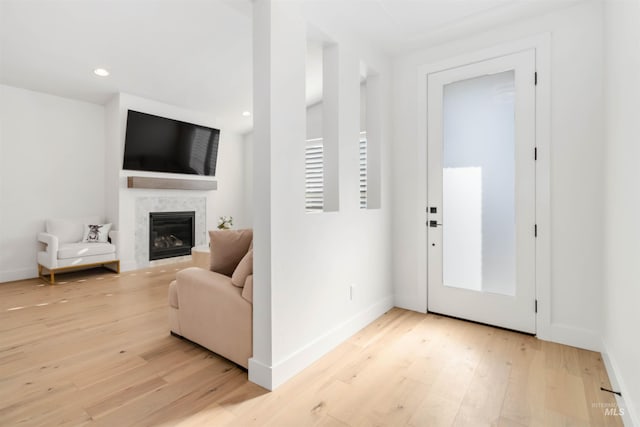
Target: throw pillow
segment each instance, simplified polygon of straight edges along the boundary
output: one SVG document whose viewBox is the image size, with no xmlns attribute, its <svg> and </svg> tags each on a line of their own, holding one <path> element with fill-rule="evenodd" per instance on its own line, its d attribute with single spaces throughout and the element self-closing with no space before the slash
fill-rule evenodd
<svg viewBox="0 0 640 427">
<path fill-rule="evenodd" d="M 111 228 L 113 224 L 85 224 L 82 242 L 89 243 L 108 243 L 108 235 Z"/>
<path fill-rule="evenodd" d="M 242 259 L 234 271 L 231 280 L 232 284 L 237 287 L 243 287 L 245 283 L 246 278 L 253 273 L 253 250 L 249 250 L 246 254 Z"/>
<path fill-rule="evenodd" d="M 253 237 L 253 233 L 251 229 L 246 229 L 242 230 L 212 230 L 209 232 L 210 238 L 210 250 L 211 256 L 210 269 L 215 272 L 231 277 L 238 264 L 247 253 Z"/>
</svg>

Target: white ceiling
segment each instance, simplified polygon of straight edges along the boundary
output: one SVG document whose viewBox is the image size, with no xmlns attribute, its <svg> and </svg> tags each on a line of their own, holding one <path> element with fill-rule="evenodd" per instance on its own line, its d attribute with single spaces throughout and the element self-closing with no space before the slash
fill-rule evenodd
<svg viewBox="0 0 640 427">
<path fill-rule="evenodd" d="M 96 103 L 103 104 L 117 92 L 123 92 L 187 108 L 210 113 L 222 129 L 246 131 L 253 125 L 251 118 L 242 117 L 241 113 L 252 108 L 251 0 L 0 0 L 0 83 Z M 465 36 L 526 17 L 540 14 L 576 3 L 581 0 L 290 0 L 300 2 L 306 15 L 325 28 L 349 29 L 391 55 Z M 108 78 L 100 78 L 91 73 L 95 67 L 104 67 L 112 73 Z M 307 64 L 322 64 L 311 54 Z"/>
<path fill-rule="evenodd" d="M 251 10 L 249 1 L 165 0 L 0 0 L 0 82 L 11 85 L 100 104 L 104 104 L 114 93 L 123 92 L 179 106 L 210 113 L 222 129 L 241 130 L 251 126 L 251 118 L 245 118 L 240 113 L 251 108 L 252 50 Z M 95 67 L 104 67 L 112 73 L 108 78 L 99 78 L 92 73 Z M 249 5 L 249 10 L 242 11 L 242 4 Z"/>
<path fill-rule="evenodd" d="M 320 21 L 328 28 L 348 29 L 364 40 L 368 40 L 390 55 L 395 55 L 465 37 L 525 18 L 539 15 L 579 3 L 585 0 L 301 0 L 306 16 L 315 21 Z"/>
</svg>

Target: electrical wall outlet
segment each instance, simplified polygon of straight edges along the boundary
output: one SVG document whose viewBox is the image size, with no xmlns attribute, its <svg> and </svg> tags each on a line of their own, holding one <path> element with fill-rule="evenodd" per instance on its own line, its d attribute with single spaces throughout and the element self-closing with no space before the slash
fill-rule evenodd
<svg viewBox="0 0 640 427">
<path fill-rule="evenodd" d="M 351 284 L 349 287 L 349 300 L 352 301 L 354 300 L 355 296 L 355 292 L 357 285 L 355 284 Z"/>
</svg>

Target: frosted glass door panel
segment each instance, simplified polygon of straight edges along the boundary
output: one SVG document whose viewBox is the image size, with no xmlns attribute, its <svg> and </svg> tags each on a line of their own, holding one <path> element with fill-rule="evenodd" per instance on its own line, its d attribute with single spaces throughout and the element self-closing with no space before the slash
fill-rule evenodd
<svg viewBox="0 0 640 427">
<path fill-rule="evenodd" d="M 480 291 L 482 290 L 482 169 L 478 167 L 443 168 L 443 209 L 446 226 L 445 238 L 443 248 L 443 274 L 445 285 Z"/>
<path fill-rule="evenodd" d="M 516 285 L 515 174 L 515 74 L 512 70 L 455 82 L 443 86 L 443 209 L 442 223 L 443 237 L 443 284 L 447 286 L 515 296 Z"/>
</svg>

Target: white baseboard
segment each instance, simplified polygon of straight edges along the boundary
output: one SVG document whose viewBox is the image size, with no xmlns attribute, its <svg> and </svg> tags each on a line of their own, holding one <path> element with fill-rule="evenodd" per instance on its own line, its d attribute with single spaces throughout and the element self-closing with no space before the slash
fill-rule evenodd
<svg viewBox="0 0 640 427">
<path fill-rule="evenodd" d="M 625 426 L 633 427 L 634 426 L 640 426 L 640 417 L 636 409 L 633 405 L 633 399 L 629 396 L 627 388 L 622 377 L 618 375 L 617 365 L 614 358 L 608 351 L 606 343 L 602 343 L 602 358 L 613 390 L 621 392 L 622 396 L 615 396 L 618 407 L 620 410 L 619 412 Z"/>
<path fill-rule="evenodd" d="M 595 331 L 583 329 L 556 323 L 552 323 L 549 328 L 548 333 L 536 335 L 540 339 L 550 341 L 575 347 L 589 350 L 599 352 L 602 350 L 602 343 L 600 334 Z"/>
<path fill-rule="evenodd" d="M 249 359 L 249 380 L 269 390 L 274 390 L 360 330 L 372 322 L 394 306 L 393 301 L 393 296 L 388 296 L 345 321 L 291 354 L 281 361 L 277 362 L 274 366 L 269 366 L 255 359 Z"/>
<path fill-rule="evenodd" d="M 271 366 L 269 366 L 253 358 L 249 358 L 248 376 L 248 380 L 268 390 L 273 390 L 272 377 L 272 370 Z"/>
<path fill-rule="evenodd" d="M 394 306 L 400 308 L 421 313 L 427 313 L 426 302 L 425 300 L 424 303 L 420 303 L 416 302 L 415 296 L 403 294 L 395 294 L 394 299 Z"/>
<path fill-rule="evenodd" d="M 123 272 L 132 271 L 140 269 L 135 261 L 125 261 L 121 260 L 120 267 L 120 271 Z"/>
<path fill-rule="evenodd" d="M 36 266 L 33 267 L 14 270 L 8 270 L 0 271 L 0 283 L 21 280 L 29 279 L 38 277 L 38 271 Z"/>
</svg>

